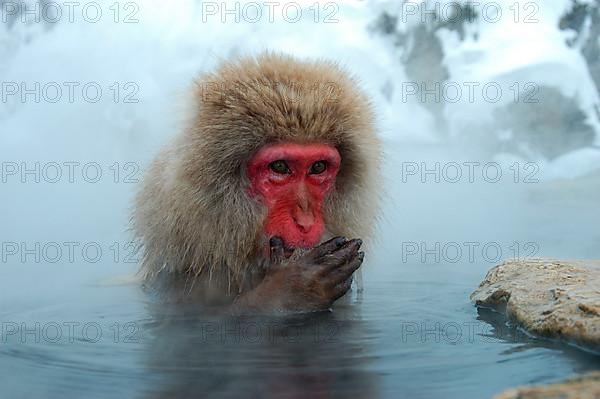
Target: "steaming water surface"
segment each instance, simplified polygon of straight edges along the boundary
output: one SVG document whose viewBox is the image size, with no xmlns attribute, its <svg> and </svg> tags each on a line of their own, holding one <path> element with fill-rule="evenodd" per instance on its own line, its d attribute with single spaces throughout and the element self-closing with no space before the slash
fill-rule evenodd
<svg viewBox="0 0 600 399">
<path fill-rule="evenodd" d="M 503 389 L 520 384 L 552 382 L 575 373 L 600 367 L 600 357 L 554 342 L 530 338 L 509 326 L 492 312 L 477 311 L 467 298 L 495 262 L 493 251 L 484 255 L 480 249 L 486 245 L 502 249 L 502 258 L 514 257 L 517 246 L 520 258 L 531 254 L 569 258 L 599 258 L 598 175 L 574 180 L 519 184 L 510 179 L 493 184 L 483 181 L 449 183 L 432 181 L 411 175 L 402 180 L 402 162 L 444 162 L 469 160 L 463 155 L 460 159 L 444 148 L 397 150 L 386 162 L 385 212 L 378 241 L 370 248 L 364 270 L 364 292 L 355 291 L 336 306 L 332 313 L 285 319 L 221 319 L 204 315 L 194 306 L 166 306 L 155 301 L 127 278 L 137 267 L 125 261 L 127 201 L 136 187 L 70 185 L 69 197 L 41 185 L 12 184 L 5 200 L 8 228 L 3 228 L 2 242 L 97 242 L 104 252 L 96 264 L 82 258 L 76 250 L 73 263 L 64 254 L 56 264 L 30 257 L 8 256 L 0 269 L 2 338 L 0 346 L 0 369 L 5 370 L 2 391 L 12 398 L 61 397 L 341 397 L 486 398 Z M 471 258 L 464 243 L 475 243 Z M 449 250 L 461 246 L 462 256 Z M 121 252 L 110 249 L 118 241 Z"/>
</svg>

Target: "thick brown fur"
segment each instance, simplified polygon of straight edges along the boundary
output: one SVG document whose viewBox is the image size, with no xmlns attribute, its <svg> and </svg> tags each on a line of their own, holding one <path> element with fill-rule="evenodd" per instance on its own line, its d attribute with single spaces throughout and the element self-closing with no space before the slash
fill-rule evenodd
<svg viewBox="0 0 600 399">
<path fill-rule="evenodd" d="M 307 62 L 283 55 L 266 53 L 259 56 L 243 58 L 223 63 L 216 72 L 202 76 L 195 86 L 194 116 L 181 134 L 157 156 L 146 175 L 143 187 L 137 196 L 134 217 L 134 229 L 142 244 L 143 257 L 142 272 L 146 279 L 151 279 L 163 272 L 186 274 L 193 280 L 200 278 L 234 293 L 241 290 L 246 273 L 261 265 L 268 237 L 263 237 L 262 230 L 266 213 L 263 205 L 247 194 L 248 181 L 245 176 L 245 165 L 251 155 L 268 142 L 286 141 L 299 143 L 323 142 L 335 145 L 341 155 L 342 163 L 335 186 L 325 204 L 324 215 L 327 233 L 338 236 L 369 238 L 373 231 L 378 205 L 378 191 L 380 184 L 380 144 L 375 132 L 372 109 L 364 93 L 359 90 L 355 81 L 335 63 L 324 61 Z"/>
</svg>

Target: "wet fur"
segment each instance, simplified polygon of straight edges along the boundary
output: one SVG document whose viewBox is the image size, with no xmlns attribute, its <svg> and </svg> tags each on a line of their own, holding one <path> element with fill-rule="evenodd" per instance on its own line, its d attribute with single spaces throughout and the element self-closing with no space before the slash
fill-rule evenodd
<svg viewBox="0 0 600 399">
<path fill-rule="evenodd" d="M 351 77 L 335 63 L 324 61 L 301 61 L 285 55 L 268 53 L 255 57 L 243 58 L 224 63 L 213 73 L 202 76 L 195 84 L 195 116 L 169 146 L 159 153 L 146 174 L 142 188 L 136 199 L 133 221 L 136 235 L 142 244 L 143 258 L 141 271 L 145 279 L 152 280 L 162 272 L 184 274 L 193 281 L 199 280 L 230 293 L 242 292 L 244 279 L 266 263 L 264 256 L 267 237 L 263 237 L 262 230 L 266 209 L 247 193 L 248 182 L 244 174 L 246 163 L 253 153 L 269 142 L 286 141 L 301 143 L 324 142 L 335 145 L 341 154 L 342 162 L 336 183 L 325 204 L 324 215 L 328 235 L 367 238 L 371 236 L 378 206 L 380 144 L 375 133 L 373 114 L 368 100 Z"/>
</svg>

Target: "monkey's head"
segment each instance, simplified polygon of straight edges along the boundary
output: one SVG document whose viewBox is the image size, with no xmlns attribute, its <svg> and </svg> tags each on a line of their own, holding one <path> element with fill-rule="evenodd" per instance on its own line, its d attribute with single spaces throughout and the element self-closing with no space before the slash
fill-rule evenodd
<svg viewBox="0 0 600 399">
<path fill-rule="evenodd" d="M 341 162 L 340 154 L 333 145 L 322 143 L 301 144 L 285 142 L 265 144 L 248 162 L 247 172 L 250 182 L 249 193 L 263 203 L 267 208 L 267 215 L 264 224 L 264 232 L 268 237 L 279 236 L 283 241 L 286 248 L 310 248 L 319 243 L 325 231 L 325 223 L 323 215 L 323 205 L 329 193 L 334 186 Z"/>
<path fill-rule="evenodd" d="M 286 56 L 268 53 L 255 58 L 244 58 L 222 64 L 215 73 L 205 75 L 196 83 L 194 113 L 190 125 L 170 148 L 161 154 L 148 174 L 146 184 L 138 199 L 135 221 L 136 229 L 144 244 L 146 275 L 152 275 L 162 269 L 191 271 L 196 274 L 207 272 L 216 275 L 222 273 L 237 286 L 245 271 L 263 261 L 271 238 L 279 235 L 289 250 L 313 247 L 333 234 L 367 239 L 371 236 L 378 204 L 380 144 L 374 130 L 374 120 L 368 100 L 352 78 L 335 63 L 318 61 L 306 62 Z"/>
</svg>

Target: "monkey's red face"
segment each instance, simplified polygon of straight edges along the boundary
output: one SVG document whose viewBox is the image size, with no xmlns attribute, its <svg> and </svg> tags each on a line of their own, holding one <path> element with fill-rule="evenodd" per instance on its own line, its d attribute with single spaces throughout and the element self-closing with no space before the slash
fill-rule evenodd
<svg viewBox="0 0 600 399">
<path fill-rule="evenodd" d="M 319 243 L 325 230 L 322 208 L 325 198 L 333 186 L 340 167 L 341 158 L 339 153 L 332 145 L 324 144 L 273 143 L 262 147 L 248 163 L 247 174 L 251 184 L 250 195 L 259 196 L 268 209 L 268 213 L 265 225 L 265 233 L 269 237 L 280 236 L 287 248 L 310 248 Z"/>
</svg>

